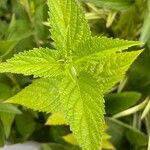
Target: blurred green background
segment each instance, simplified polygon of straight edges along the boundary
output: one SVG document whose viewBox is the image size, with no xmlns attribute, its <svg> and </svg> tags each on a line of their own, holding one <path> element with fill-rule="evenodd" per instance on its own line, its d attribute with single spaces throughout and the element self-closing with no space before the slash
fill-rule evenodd
<svg viewBox="0 0 150 150">
<path fill-rule="evenodd" d="M 144 42 L 144 51 L 136 61 L 132 65 L 123 79 L 118 83 L 105 95 L 106 113 L 106 131 L 103 141 L 103 149 L 110 150 L 150 150 L 150 80 L 150 0 L 82 0 L 81 3 L 85 12 L 86 17 L 89 23 L 93 36 L 96 35 L 133 40 L 140 40 Z M 68 127 L 64 122 L 63 117 L 58 114 L 46 114 L 38 112 L 35 112 L 24 107 L 3 103 L 6 99 L 14 95 L 33 81 L 33 76 L 25 76 L 7 73 L 9 74 L 0 74 L 0 146 L 10 143 L 10 144 L 32 140 L 43 143 L 43 150 L 80 150 Z M 4 61 L 20 51 L 29 50 L 35 47 L 53 47 L 53 42 L 50 35 L 47 21 L 48 15 L 48 9 L 46 4 L 46 0 L 0 0 L 0 62 Z"/>
</svg>

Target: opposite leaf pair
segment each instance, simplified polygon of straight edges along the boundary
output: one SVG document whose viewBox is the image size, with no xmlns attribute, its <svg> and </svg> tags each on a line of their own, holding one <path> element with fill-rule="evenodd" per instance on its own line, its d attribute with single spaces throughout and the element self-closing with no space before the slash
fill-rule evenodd
<svg viewBox="0 0 150 150">
<path fill-rule="evenodd" d="M 32 109 L 45 112 L 62 112 L 64 115 L 66 120 L 83 150 L 99 150 L 104 128 L 104 105 L 103 94 L 117 82 L 121 79 L 130 65 L 141 52 L 142 51 L 126 52 L 120 52 L 129 47 L 142 44 L 139 42 L 127 41 L 116 39 L 115 40 L 104 37 L 91 37 L 90 30 L 84 16 L 84 14 L 75 0 L 48 0 L 49 11 L 51 31 L 52 37 L 55 42 L 56 51 L 48 48 L 41 48 L 28 51 L 17 54 L 6 62 L 0 64 L 0 72 L 5 72 L 20 73 L 26 75 L 33 75 L 36 77 L 41 77 L 13 97 L 8 100 L 10 102 L 20 104 Z"/>
</svg>

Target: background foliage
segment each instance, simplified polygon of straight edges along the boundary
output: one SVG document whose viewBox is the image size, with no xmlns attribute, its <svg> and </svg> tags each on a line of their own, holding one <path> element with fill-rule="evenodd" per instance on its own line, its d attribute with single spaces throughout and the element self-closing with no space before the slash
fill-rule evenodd
<svg viewBox="0 0 150 150">
<path fill-rule="evenodd" d="M 106 135 L 103 141 L 103 149 L 132 150 L 150 150 L 150 101 L 149 97 L 150 93 L 150 0 L 83 0 L 82 3 L 93 34 L 94 35 L 104 35 L 108 37 L 114 37 L 133 40 L 140 40 L 145 43 L 144 47 L 145 49 L 142 54 L 133 64 L 122 81 L 114 86 L 105 96 L 106 104 Z M 71 149 L 79 149 L 75 140 L 70 133 L 69 128 L 65 123 L 63 117 L 59 114 L 52 114 L 49 118 L 49 114 L 35 112 L 26 108 L 25 107 L 2 103 L 8 98 L 14 95 L 33 81 L 32 76 L 25 77 L 21 75 L 11 74 L 0 74 L 0 146 L 2 146 L 8 142 L 13 143 L 22 142 L 28 140 L 33 140 L 44 143 L 43 150 L 58 149 L 66 150 Z M 20 51 L 32 49 L 34 47 L 53 47 L 53 42 L 50 37 L 48 29 L 47 16 L 48 18 L 46 0 L 0 0 L 0 61 L 4 61 Z"/>
</svg>

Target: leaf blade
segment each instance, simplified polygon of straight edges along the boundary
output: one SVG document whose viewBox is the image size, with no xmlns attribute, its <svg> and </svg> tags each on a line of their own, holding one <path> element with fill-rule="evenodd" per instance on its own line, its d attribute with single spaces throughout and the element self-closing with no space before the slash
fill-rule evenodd
<svg viewBox="0 0 150 150">
<path fill-rule="evenodd" d="M 140 99 L 141 97 L 141 93 L 135 92 L 122 92 L 120 93 L 111 93 L 106 95 L 105 98 L 105 102 L 106 110 L 107 114 L 115 114 L 127 109 L 132 106 L 136 104 Z"/>
<path fill-rule="evenodd" d="M 8 113 L 2 112 L 0 112 L 0 118 L 2 122 L 4 129 L 6 138 L 8 138 L 10 134 L 12 125 L 15 117 L 15 114 Z"/>
<path fill-rule="evenodd" d="M 79 6 L 76 0 L 48 0 L 48 4 L 50 12 L 49 11 L 50 20 L 49 18 L 50 26 L 52 27 L 50 31 L 51 31 L 52 37 L 54 40 L 56 44 L 56 48 L 59 49 L 65 49 L 68 47 L 72 49 L 82 41 L 82 39 L 86 39 L 85 38 L 90 36 L 90 30 L 89 28 L 83 12 Z"/>
<path fill-rule="evenodd" d="M 63 79 L 60 91 L 60 99 L 62 103 L 63 108 L 63 112 L 66 120 L 69 124 L 74 133 L 75 137 L 80 145 L 81 147 L 82 145 L 83 150 L 87 150 L 87 149 L 91 150 L 95 149 L 95 150 L 99 149 L 101 143 L 104 127 L 104 107 L 103 102 L 104 104 L 103 98 L 100 94 L 99 91 L 99 87 L 98 89 L 97 84 L 91 76 L 87 76 L 83 74 L 82 73 L 77 81 L 72 80 L 68 75 L 67 77 Z"/>
<path fill-rule="evenodd" d="M 111 88 L 112 88 L 112 86 L 122 79 L 126 72 L 129 68 L 133 61 L 139 56 L 142 51 L 132 51 L 134 52 L 111 53 L 113 54 L 105 53 L 95 56 L 94 56 L 87 60 L 89 61 L 83 63 L 76 67 L 81 70 L 79 72 L 85 71 L 92 75 L 97 81 L 100 85 L 101 92 L 104 93 Z M 125 60 L 127 61 L 124 61 Z"/>
<path fill-rule="evenodd" d="M 35 49 L 28 51 L 22 52 L 18 54 L 17 54 L 12 58 L 0 64 L 0 71 L 1 73 L 8 72 L 21 74 L 28 75 L 33 75 L 36 77 L 51 77 L 60 75 L 62 72 L 62 64 L 60 64 L 57 60 L 58 55 L 57 51 L 43 48 L 39 48 L 41 49 Z"/>
<path fill-rule="evenodd" d="M 51 114 L 47 120 L 46 125 L 66 125 L 66 122 L 63 114 L 59 112 Z"/>
<path fill-rule="evenodd" d="M 28 86 L 20 92 L 18 93 L 14 96 L 7 100 L 6 102 L 18 104 L 22 105 L 28 108 L 32 109 L 36 111 L 40 111 L 49 113 L 52 112 L 56 112 L 56 111 L 59 107 L 57 85 L 57 80 L 53 79 L 38 79 L 30 85 Z M 35 91 L 37 92 L 32 92 Z"/>
<path fill-rule="evenodd" d="M 129 48 L 130 47 L 141 45 L 143 44 L 142 42 L 138 41 L 131 41 L 119 39 L 116 39 L 104 37 L 93 37 L 89 39 L 84 41 L 84 42 L 80 44 L 80 45 L 75 52 L 75 54 L 73 55 L 77 56 L 77 61 L 79 62 L 80 60 L 83 61 L 85 60 L 86 62 L 86 59 L 90 59 L 91 56 L 95 55 L 99 55 L 103 53 L 104 52 L 113 53 L 121 51 Z"/>
<path fill-rule="evenodd" d="M 4 103 L 0 103 L 0 113 L 6 113 L 17 114 L 21 114 L 22 112 L 16 107 L 10 104 Z"/>
</svg>

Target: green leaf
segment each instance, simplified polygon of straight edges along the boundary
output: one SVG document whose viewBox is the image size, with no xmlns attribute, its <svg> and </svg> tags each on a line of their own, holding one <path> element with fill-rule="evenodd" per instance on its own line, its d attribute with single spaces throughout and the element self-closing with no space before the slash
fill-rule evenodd
<svg viewBox="0 0 150 150">
<path fill-rule="evenodd" d="M 71 132 L 70 134 L 63 136 L 64 141 L 66 141 L 66 142 L 71 144 L 74 145 L 78 145 L 78 143 L 76 139 L 75 138 Z"/>
<path fill-rule="evenodd" d="M 109 114 L 114 114 L 122 111 L 129 108 L 130 107 L 134 105 L 138 102 L 141 97 L 141 94 L 137 92 L 124 92 L 120 93 L 116 93 L 108 94 L 105 96 L 105 100 L 106 112 Z"/>
<path fill-rule="evenodd" d="M 104 0 L 83 0 L 81 1 L 93 3 L 95 5 L 99 7 L 105 7 L 105 8 L 117 10 L 122 11 L 126 10 L 131 7 L 134 3 L 134 1 L 132 0 L 106 0 L 108 1 Z"/>
<path fill-rule="evenodd" d="M 36 125 L 36 123 L 33 116 L 29 113 L 27 112 L 25 112 L 21 115 L 16 116 L 15 120 L 16 126 L 17 129 L 19 133 L 23 136 L 23 140 L 25 140 L 34 132 Z"/>
<path fill-rule="evenodd" d="M 11 21 L 9 25 L 9 27 L 6 34 L 5 35 L 6 39 L 11 40 L 20 41 L 31 36 L 32 34 L 33 36 L 33 30 L 32 32 L 28 21 L 24 19 L 25 20 L 21 19 L 16 19 L 14 15 L 13 14 Z"/>
<path fill-rule="evenodd" d="M 150 71 L 149 67 L 150 65 L 150 49 L 148 48 L 147 47 L 133 64 L 131 67 L 131 69 L 129 71 L 128 81 L 126 85 L 126 89 L 128 90 L 133 89 L 131 90 L 137 91 L 141 93 L 145 96 L 150 95 L 150 75 L 149 77 Z"/>
<path fill-rule="evenodd" d="M 142 51 L 135 51 L 133 52 L 127 52 L 108 54 L 110 53 L 103 53 L 98 55 L 94 55 L 84 62 L 85 63 L 79 64 L 79 66 L 78 67 L 80 71 L 84 71 L 83 70 L 87 72 L 97 79 L 97 83 L 98 82 L 100 86 L 101 92 L 105 93 L 108 90 L 116 83 L 121 80 L 132 63 L 137 57 L 141 52 Z M 124 61 L 125 60 L 127 61 Z"/>
<path fill-rule="evenodd" d="M 10 113 L 17 114 L 21 114 L 21 111 L 16 107 L 10 104 L 4 103 L 0 103 L 0 112 Z"/>
<path fill-rule="evenodd" d="M 7 138 L 8 138 L 11 130 L 12 124 L 14 120 L 15 116 L 15 114 L 9 113 L 0 112 L 0 118 L 2 122 L 4 129 L 6 137 Z"/>
<path fill-rule="evenodd" d="M 132 127 L 132 126 L 129 125 L 115 119 L 111 119 L 111 121 L 112 121 L 119 125 L 120 126 L 124 127 L 126 130 L 125 130 L 128 140 L 133 144 L 141 146 L 147 145 L 148 139 L 148 137 L 143 133 L 137 129 Z"/>
<path fill-rule="evenodd" d="M 76 51 L 74 52 L 77 57 L 78 58 L 76 58 L 78 62 L 81 61 L 89 61 L 89 60 L 93 54 L 93 56 L 98 55 L 102 55 L 103 53 L 104 52 L 109 54 L 121 51 L 129 48 L 130 47 L 140 45 L 143 43 L 139 41 L 132 41 L 117 39 L 110 38 L 104 37 L 93 37 L 89 39 L 84 41 L 84 42 L 80 44 Z"/>
<path fill-rule="evenodd" d="M 116 150 L 114 146 L 113 147 L 112 143 L 107 140 L 105 140 L 102 142 L 103 148 L 103 149 L 108 150 Z"/>
<path fill-rule="evenodd" d="M 59 112 L 51 114 L 47 120 L 46 125 L 66 125 L 66 122 L 63 114 Z"/>
<path fill-rule="evenodd" d="M 117 150 L 121 149 L 123 144 L 124 144 L 125 139 L 124 136 L 125 128 L 119 125 L 113 121 L 112 122 L 111 118 L 105 118 L 105 120 L 109 128 L 108 127 L 107 132 L 110 136 L 111 135 L 112 138 L 110 139 L 111 143 L 115 146 Z"/>
<path fill-rule="evenodd" d="M 120 134 L 124 134 L 124 132 L 127 137 L 130 143 L 138 146 L 142 146 L 147 145 L 148 141 L 148 137 L 142 132 L 135 128 L 127 124 L 117 120 L 116 119 L 106 118 L 106 121 L 111 129 L 111 130 L 115 130 L 114 131 L 110 131 L 115 133 L 112 135 L 115 139 L 114 135 L 115 137 L 115 134 L 119 134 L 116 136 L 120 136 Z M 113 128 L 116 126 L 118 128 Z M 117 132 L 119 131 L 120 133 Z M 114 138 L 113 140 L 115 140 Z"/>
<path fill-rule="evenodd" d="M 14 96 L 7 100 L 7 102 L 12 103 L 20 104 L 27 107 L 37 111 L 50 112 L 56 112 L 59 106 L 59 94 L 57 88 L 58 81 L 55 79 L 37 79 L 37 80 L 32 83 L 32 84 L 28 86 L 20 92 Z"/>
<path fill-rule="evenodd" d="M 129 127 L 125 127 L 127 128 L 126 133 L 127 138 L 130 143 L 134 145 L 141 146 L 146 146 L 148 143 L 148 137 L 143 133 L 137 129 L 133 128 L 132 128 L 128 126 Z"/>
<path fill-rule="evenodd" d="M 48 0 L 48 2 L 52 37 L 56 45 L 56 51 L 48 49 L 41 48 L 15 55 L 15 57 L 0 65 L 0 72 L 4 72 L 21 73 L 25 75 L 33 75 L 36 77 L 42 77 L 42 78 L 34 82 L 16 95 L 7 101 L 10 102 L 20 104 L 35 110 L 56 113 L 54 112 L 59 112 L 63 113 L 67 122 L 70 126 L 78 142 L 83 149 L 84 150 L 96 150 L 100 149 L 101 142 L 102 142 L 104 126 L 104 105 L 103 94 L 121 79 L 133 61 L 142 51 L 126 52 L 121 53 L 121 51 L 127 49 L 132 46 L 140 45 L 142 42 L 136 42 L 120 40 L 115 40 L 103 37 L 91 37 L 89 29 L 83 13 L 76 0 Z"/>
<path fill-rule="evenodd" d="M 73 130 L 74 135 L 78 142 L 82 147 L 83 150 L 93 150 L 93 149 L 97 150 L 99 149 L 102 138 L 104 125 L 104 117 L 103 119 L 104 111 L 104 101 L 99 89 L 97 82 L 89 75 L 85 73 L 81 73 L 78 79 L 73 79 L 69 76 L 67 76 L 63 79 L 60 90 L 60 99 L 62 103 L 62 107 L 65 117 L 66 121 L 70 124 L 71 130 Z"/>
<path fill-rule="evenodd" d="M 4 54 L 10 51 L 16 46 L 17 42 L 15 41 L 6 41 L 2 40 L 1 42 L 0 40 L 0 55 L 6 55 Z"/>
<path fill-rule="evenodd" d="M 72 49 L 76 48 L 83 39 L 85 39 L 89 38 L 90 34 L 90 31 L 86 20 L 85 19 L 83 11 L 82 11 L 77 4 L 78 2 L 75 0 L 48 0 L 48 4 L 50 12 L 49 13 L 50 18 L 49 21 L 50 22 L 52 38 L 54 39 L 56 46 L 57 49 L 61 50 L 63 49 L 69 51 Z"/>
<path fill-rule="evenodd" d="M 105 132 L 104 134 L 105 138 L 103 138 L 102 143 L 102 148 L 107 150 L 107 149 L 111 150 L 115 150 L 114 146 L 111 144 L 112 143 L 107 140 L 111 137 L 107 134 Z M 66 142 L 71 144 L 74 145 L 78 145 L 78 143 L 76 139 L 75 138 L 72 133 L 64 136 L 63 137 L 64 141 L 66 141 Z"/>
<path fill-rule="evenodd" d="M 20 54 L 17 54 L 12 58 L 3 63 L 0 64 L 0 72 L 9 72 L 21 74 L 28 75 L 33 75 L 36 77 L 51 77 L 60 75 L 62 73 L 62 69 L 63 67 L 61 63 L 59 63 L 57 59 L 58 55 L 57 51 L 52 50 L 48 49 L 40 48 L 41 49 L 36 49 L 19 53 Z"/>
</svg>

